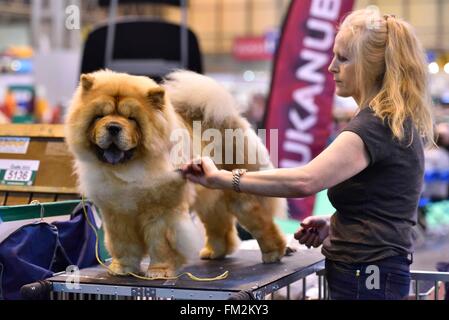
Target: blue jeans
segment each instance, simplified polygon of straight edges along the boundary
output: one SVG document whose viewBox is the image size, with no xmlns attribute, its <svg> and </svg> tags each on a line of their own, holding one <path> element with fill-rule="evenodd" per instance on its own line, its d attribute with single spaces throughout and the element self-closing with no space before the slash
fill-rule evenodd
<svg viewBox="0 0 449 320">
<path fill-rule="evenodd" d="M 411 278 L 410 273 L 410 267 L 411 261 L 405 256 L 395 256 L 367 263 L 360 263 L 350 264 L 326 259 L 325 264 L 326 276 L 328 283 L 330 299 L 335 300 L 401 300 L 408 296 L 409 292 Z"/>
</svg>

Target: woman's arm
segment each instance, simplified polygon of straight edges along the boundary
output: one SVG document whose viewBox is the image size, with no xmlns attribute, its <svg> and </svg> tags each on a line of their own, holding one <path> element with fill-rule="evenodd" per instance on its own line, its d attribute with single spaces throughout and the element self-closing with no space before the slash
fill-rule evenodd
<svg viewBox="0 0 449 320">
<path fill-rule="evenodd" d="M 314 194 L 348 179 L 365 169 L 369 164 L 370 158 L 361 138 L 353 132 L 345 131 L 338 136 L 331 145 L 305 166 L 296 168 L 276 169 L 252 172 L 247 172 L 241 177 L 239 187 L 242 192 L 266 196 L 299 198 Z M 187 178 L 193 182 L 201 184 L 207 187 L 219 189 L 232 189 L 232 172 L 224 170 L 218 170 L 210 158 L 201 158 L 201 166 L 194 163 L 189 164 L 183 167 L 183 171 Z"/>
</svg>

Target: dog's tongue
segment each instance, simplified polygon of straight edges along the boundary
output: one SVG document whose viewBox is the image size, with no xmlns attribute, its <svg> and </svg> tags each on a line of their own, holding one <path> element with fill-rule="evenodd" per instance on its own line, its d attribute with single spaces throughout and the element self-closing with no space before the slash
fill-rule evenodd
<svg viewBox="0 0 449 320">
<path fill-rule="evenodd" d="M 104 150 L 104 157 L 108 163 L 112 164 L 116 164 L 118 163 L 124 158 L 125 152 L 117 148 L 115 145 L 111 145 L 108 149 Z"/>
</svg>

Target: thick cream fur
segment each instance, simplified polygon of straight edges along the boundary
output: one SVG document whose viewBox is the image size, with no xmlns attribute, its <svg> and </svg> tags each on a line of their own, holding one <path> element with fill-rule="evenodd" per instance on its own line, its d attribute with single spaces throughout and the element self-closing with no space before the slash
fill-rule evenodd
<svg viewBox="0 0 449 320">
<path fill-rule="evenodd" d="M 150 255 L 150 264 L 146 272 L 148 276 L 172 276 L 191 258 L 199 255 L 205 259 L 221 258 L 233 252 L 239 246 L 235 225 L 236 219 L 258 240 L 264 262 L 278 262 L 285 253 L 285 239 L 272 220 L 275 215 L 284 215 L 286 211 L 286 199 L 271 198 L 207 189 L 190 184 L 177 173 L 169 157 L 173 142 L 169 140 L 172 130 L 182 128 L 192 132 L 192 121 L 201 118 L 203 129 L 216 128 L 222 132 L 226 129 L 250 129 L 248 122 L 241 116 L 231 95 L 213 79 L 188 71 L 178 71 L 169 75 L 161 87 L 149 78 L 103 70 L 83 76 L 81 83 L 75 93 L 66 118 L 66 141 L 75 158 L 75 171 L 78 178 L 79 190 L 100 208 L 104 221 L 107 248 L 112 256 L 111 271 L 117 274 L 140 271 L 140 263 L 143 257 Z M 123 127 L 122 147 L 135 150 L 133 157 L 124 163 L 113 165 L 98 160 L 94 151 L 94 144 L 104 138 L 104 127 L 109 119 L 120 123 Z M 188 212 L 196 212 L 205 226 L 206 240 L 198 238 L 201 233 L 193 223 Z M 265 167 L 259 163 L 249 165 L 245 164 L 225 165 L 219 166 L 226 169 L 246 167 L 250 170 L 260 170 Z M 251 132 L 248 143 L 256 145 L 266 151 L 258 136 Z M 98 116 L 104 117 L 98 121 L 93 120 Z M 198 250 L 203 242 L 203 249 Z"/>
</svg>

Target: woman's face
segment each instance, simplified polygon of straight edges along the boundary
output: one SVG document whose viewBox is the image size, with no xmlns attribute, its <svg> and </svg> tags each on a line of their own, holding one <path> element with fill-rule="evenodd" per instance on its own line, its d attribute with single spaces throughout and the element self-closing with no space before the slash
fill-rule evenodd
<svg viewBox="0 0 449 320">
<path fill-rule="evenodd" d="M 334 54 L 334 57 L 328 69 L 333 75 L 336 85 L 336 95 L 343 97 L 353 97 L 357 102 L 358 92 L 355 79 L 355 63 L 354 58 L 343 36 L 339 32 L 336 37 L 334 46 L 333 50 Z"/>
</svg>

